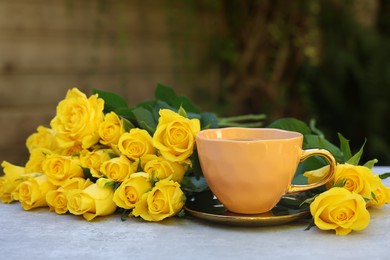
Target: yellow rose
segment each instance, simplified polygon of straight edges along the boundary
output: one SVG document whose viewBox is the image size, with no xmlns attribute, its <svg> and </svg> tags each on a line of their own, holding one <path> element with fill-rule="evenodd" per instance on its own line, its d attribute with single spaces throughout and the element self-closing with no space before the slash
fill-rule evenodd
<svg viewBox="0 0 390 260">
<path fill-rule="evenodd" d="M 34 150 L 30 152 L 29 159 L 26 164 L 25 167 L 25 172 L 28 173 L 43 173 L 43 167 L 42 169 L 43 162 L 46 158 L 46 154 L 44 150 L 40 149 L 34 149 Z"/>
<path fill-rule="evenodd" d="M 83 149 L 81 143 L 77 144 L 73 145 L 75 146 L 64 148 L 65 147 L 59 148 L 54 152 L 57 154 L 65 156 L 76 156 L 80 154 Z"/>
<path fill-rule="evenodd" d="M 111 180 L 115 182 L 121 182 L 128 178 L 130 174 L 134 173 L 134 170 L 130 161 L 126 156 L 122 155 L 120 157 L 116 157 L 102 163 L 100 170 L 103 175 L 104 175 Z"/>
<path fill-rule="evenodd" d="M 135 160 L 147 154 L 155 154 L 157 150 L 153 147 L 152 138 L 146 130 L 141 129 L 137 128 L 132 128 L 129 133 L 124 133 L 120 138 L 118 142 L 118 148 L 122 154 L 126 155 L 129 159 Z"/>
<path fill-rule="evenodd" d="M 167 179 L 167 178 L 180 183 L 184 176 L 186 169 L 184 165 L 176 162 L 172 162 L 165 159 L 165 158 L 154 155 L 147 155 L 141 158 L 142 167 L 145 172 L 149 173 L 152 178 L 160 180 Z"/>
<path fill-rule="evenodd" d="M 89 186 L 83 190 L 79 189 L 70 190 L 67 195 L 68 207 L 69 212 L 75 215 L 82 215 L 86 220 L 90 221 L 98 216 L 103 216 L 110 215 L 114 213 L 117 207 L 113 200 L 113 194 L 114 192 L 112 188 L 102 187 L 98 186 L 96 183 Z"/>
<path fill-rule="evenodd" d="M 99 126 L 103 121 L 104 100 L 99 98 L 98 95 L 92 95 L 91 97 L 87 98 L 85 94 L 81 92 L 75 87 L 67 92 L 66 98 L 60 102 L 57 107 L 57 113 L 50 123 L 51 127 L 56 133 L 57 140 L 59 145 L 64 148 L 68 148 L 82 144 L 82 148 L 86 149 L 97 143 L 99 140 L 98 130 Z"/>
<path fill-rule="evenodd" d="M 28 210 L 39 207 L 44 207 L 48 205 L 46 201 L 46 196 L 47 192 L 51 190 L 55 190 L 58 186 L 53 185 L 48 179 L 46 175 L 39 175 L 41 176 L 30 178 L 27 180 L 20 183 L 16 189 L 17 198 L 21 204 L 24 210 Z"/>
<path fill-rule="evenodd" d="M 174 216 L 181 210 L 184 205 L 185 201 L 185 197 L 178 183 L 171 180 L 164 179 L 156 183 L 156 184 L 150 192 L 143 194 L 142 198 L 135 206 L 132 212 L 133 216 L 141 216 L 144 220 L 151 221 L 160 221 L 168 217 Z"/>
<path fill-rule="evenodd" d="M 74 157 L 57 155 L 58 154 L 52 154 L 47 156 L 43 163 L 42 167 L 44 172 L 52 183 L 59 186 L 69 179 L 73 177 L 84 177 L 83 171 L 80 165 L 79 159 Z"/>
<path fill-rule="evenodd" d="M 100 138 L 100 143 L 104 144 L 105 145 L 109 145 L 114 144 L 115 146 L 118 142 L 120 137 L 125 131 L 121 120 L 116 113 L 112 112 L 109 113 L 104 116 L 104 122 L 100 124 L 98 131 Z"/>
<path fill-rule="evenodd" d="M 55 151 L 57 148 L 58 144 L 55 136 L 55 132 L 51 129 L 43 126 L 38 126 L 37 131 L 29 136 L 26 141 L 26 145 L 30 153 L 34 150 L 37 149 L 42 149 L 50 151 Z"/>
<path fill-rule="evenodd" d="M 118 188 L 115 191 L 113 199 L 117 206 L 126 209 L 130 209 L 134 208 L 135 204 L 141 199 L 143 194 L 152 189 L 152 187 L 149 174 L 142 172 L 138 172 L 133 174 L 129 178 L 122 182 Z"/>
<path fill-rule="evenodd" d="M 384 204 L 390 203 L 390 188 L 385 186 L 382 182 L 377 189 L 373 191 L 373 192 L 375 196 L 375 200 L 373 197 L 368 204 L 368 206 L 375 206 L 380 207 L 384 206 Z"/>
<path fill-rule="evenodd" d="M 91 174 L 92 176 L 97 178 L 102 177 L 100 170 L 102 163 L 111 159 L 110 153 L 114 153 L 109 149 L 101 149 L 99 150 L 91 151 L 87 150 L 83 150 L 80 154 L 80 162 L 82 167 L 90 169 Z"/>
<path fill-rule="evenodd" d="M 63 185 L 56 190 L 51 190 L 47 192 L 46 196 L 46 200 L 49 207 L 50 211 L 54 211 L 58 214 L 64 214 L 68 211 L 67 204 L 67 194 L 69 190 L 77 189 L 81 189 L 81 190 L 91 185 L 92 185 L 92 183 L 89 179 L 85 180 L 84 178 L 78 177 L 74 177 L 76 178 L 67 179 L 69 180 L 65 181 Z"/>
<path fill-rule="evenodd" d="M 16 188 L 22 181 L 22 177 L 25 172 L 25 168 L 23 167 L 14 165 L 6 161 L 3 161 L 1 165 L 3 168 L 4 174 L 5 175 L 0 177 L 0 198 L 3 204 L 4 203 L 10 203 L 14 201 L 15 199 L 12 195 Z"/>
<path fill-rule="evenodd" d="M 166 159 L 173 162 L 185 162 L 189 163 L 187 159 L 192 155 L 195 144 L 195 136 L 200 130 L 200 123 L 198 119 L 189 119 L 181 116 L 173 111 L 166 109 L 161 109 L 159 113 L 160 116 L 156 131 L 153 137 L 153 145 L 160 151 L 162 156 Z"/>
<path fill-rule="evenodd" d="M 381 180 L 373 174 L 372 170 L 364 166 L 356 166 L 348 164 L 340 164 L 336 167 L 334 176 L 333 183 L 336 183 L 344 181 L 345 183 L 344 188 L 350 191 L 361 195 L 365 198 L 370 199 L 372 198 L 371 192 L 372 192 L 378 188 L 381 182 Z"/>
<path fill-rule="evenodd" d="M 337 235 L 346 235 L 353 230 L 361 230 L 367 227 L 370 221 L 370 216 L 368 211 L 366 208 L 366 203 L 363 197 L 344 188 L 335 187 L 322 193 L 316 197 L 310 206 L 311 215 L 313 216 L 315 225 L 322 230 L 335 230 Z"/>
</svg>

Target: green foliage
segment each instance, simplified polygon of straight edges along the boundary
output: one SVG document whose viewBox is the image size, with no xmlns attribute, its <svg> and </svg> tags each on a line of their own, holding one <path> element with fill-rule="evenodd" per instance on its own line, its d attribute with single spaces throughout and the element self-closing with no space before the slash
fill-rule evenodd
<svg viewBox="0 0 390 260">
<path fill-rule="evenodd" d="M 147 100 L 139 103 L 133 107 L 128 107 L 124 99 L 114 93 L 98 90 L 94 90 L 105 102 L 105 106 L 104 111 L 107 113 L 112 111 L 116 113 L 122 118 L 126 131 L 136 127 L 144 129 L 152 136 L 156 130 L 158 123 L 160 109 L 168 109 L 176 112 L 180 115 L 187 118 L 195 118 L 200 119 L 201 129 L 214 128 L 222 126 L 235 126 L 239 125 L 244 126 L 261 126 L 260 120 L 264 119 L 266 115 L 247 115 L 228 118 L 218 118 L 214 113 L 206 112 L 202 112 L 186 97 L 182 96 L 178 96 L 172 88 L 162 84 L 158 84 L 155 91 L 155 100 Z M 183 189 L 188 192 L 199 192 L 207 188 L 207 184 L 204 180 L 196 149 L 195 149 L 191 158 L 192 167 L 188 171 L 181 185 Z"/>
<path fill-rule="evenodd" d="M 332 153 L 338 163 L 347 163 L 355 165 L 358 165 L 362 156 L 365 143 L 364 143 L 356 154 L 352 156 L 349 141 L 339 133 L 339 139 L 340 145 L 337 146 L 326 139 L 324 135 L 313 125 L 310 127 L 304 122 L 294 118 L 282 118 L 270 124 L 268 127 L 298 132 L 302 134 L 304 138 L 303 149 L 307 149 L 316 148 L 325 149 Z M 326 165 L 327 163 L 324 159 L 318 156 L 313 156 L 300 163 L 294 177 L 294 183 L 299 184 L 307 183 L 307 178 L 303 176 L 304 172 L 320 168 Z M 371 168 L 378 161 L 374 159 L 367 162 L 366 165 Z"/>
<path fill-rule="evenodd" d="M 127 102 L 123 97 L 114 93 L 96 89 L 93 89 L 93 94 L 98 94 L 99 97 L 103 99 L 104 99 L 105 103 L 104 112 L 107 113 L 114 111 L 119 108 L 126 108 L 128 107 Z"/>
</svg>

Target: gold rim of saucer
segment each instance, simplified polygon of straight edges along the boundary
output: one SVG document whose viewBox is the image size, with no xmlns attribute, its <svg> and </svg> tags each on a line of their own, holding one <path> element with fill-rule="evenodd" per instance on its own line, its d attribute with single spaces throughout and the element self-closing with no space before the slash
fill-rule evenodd
<svg viewBox="0 0 390 260">
<path fill-rule="evenodd" d="M 236 226 L 271 226 L 287 224 L 309 215 L 309 208 L 306 208 L 298 210 L 295 209 L 291 211 L 287 209 L 284 213 L 275 214 L 271 209 L 271 211 L 259 214 L 239 214 L 228 211 L 215 197 L 204 198 L 197 200 L 196 194 L 183 208 L 191 215 L 200 219 L 220 224 Z M 295 200 L 295 197 L 284 197 L 289 200 Z"/>
</svg>

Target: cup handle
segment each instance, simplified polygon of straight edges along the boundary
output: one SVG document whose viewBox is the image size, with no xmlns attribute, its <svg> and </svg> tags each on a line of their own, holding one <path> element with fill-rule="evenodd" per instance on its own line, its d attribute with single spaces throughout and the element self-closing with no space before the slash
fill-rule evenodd
<svg viewBox="0 0 390 260">
<path fill-rule="evenodd" d="M 287 193 L 289 194 L 294 193 L 306 191 L 324 185 L 333 177 L 336 165 L 336 161 L 333 156 L 329 151 L 322 149 L 309 149 L 307 150 L 303 150 L 303 152 L 301 156 L 300 161 L 301 162 L 311 156 L 319 156 L 323 157 L 328 161 L 330 166 L 328 174 L 322 179 L 318 182 L 304 185 L 297 185 L 291 184 L 288 189 Z"/>
</svg>

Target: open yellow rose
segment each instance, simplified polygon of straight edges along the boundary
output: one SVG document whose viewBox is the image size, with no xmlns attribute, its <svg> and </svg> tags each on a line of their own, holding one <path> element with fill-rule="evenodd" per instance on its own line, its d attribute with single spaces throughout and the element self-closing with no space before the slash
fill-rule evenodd
<svg viewBox="0 0 390 260">
<path fill-rule="evenodd" d="M 361 195 L 351 192 L 345 188 L 334 187 L 318 195 L 310 205 L 310 212 L 314 219 L 314 222 L 317 227 L 323 230 L 335 230 L 337 235 L 347 235 L 353 230 L 361 230 L 367 227 L 370 221 L 370 216 L 368 211 L 366 208 L 366 203 L 364 199 Z"/>
<path fill-rule="evenodd" d="M 80 162 L 82 167 L 87 168 L 90 170 L 92 176 L 98 178 L 102 176 L 100 169 L 102 163 L 111 159 L 110 153 L 114 152 L 110 149 L 100 149 L 95 151 L 83 150 L 80 154 Z"/>
<path fill-rule="evenodd" d="M 114 192 L 112 188 L 105 187 L 101 187 L 95 183 L 89 186 L 83 190 L 79 189 L 70 190 L 67 195 L 68 204 L 68 208 L 69 212 L 75 215 L 83 215 L 84 218 L 89 221 L 93 220 L 96 216 L 103 216 L 110 215 L 114 213 L 117 207 L 113 200 L 112 201 Z"/>
<path fill-rule="evenodd" d="M 361 195 L 367 199 L 372 199 L 372 192 L 378 189 L 378 188 L 381 183 L 380 177 L 374 175 L 371 169 L 364 166 L 357 166 L 349 164 L 338 164 L 336 167 L 334 176 L 332 180 L 326 186 L 329 190 L 334 184 L 339 183 L 344 183 L 344 187 L 350 191 Z M 308 179 L 308 183 L 314 183 L 320 180 L 327 174 L 329 169 L 329 165 L 316 170 L 305 172 L 304 174 Z"/>
<path fill-rule="evenodd" d="M 178 183 L 171 180 L 164 179 L 156 183 L 156 184 L 150 192 L 143 194 L 142 198 L 135 206 L 132 212 L 133 216 L 139 216 L 148 221 L 160 221 L 168 217 L 176 215 L 183 207 L 185 202 L 185 198 L 183 193 Z"/>
<path fill-rule="evenodd" d="M 152 138 L 146 130 L 141 129 L 137 128 L 132 128 L 129 133 L 124 133 L 120 138 L 118 142 L 118 148 L 122 154 L 126 155 L 130 159 L 135 160 L 147 154 L 155 154 L 157 150 L 153 147 Z"/>
<path fill-rule="evenodd" d="M 145 172 L 149 173 L 152 178 L 155 179 L 162 180 L 167 178 L 180 183 L 184 176 L 186 169 L 185 165 L 175 162 L 171 162 L 160 156 L 152 155 L 147 155 L 141 158 L 142 167 Z"/>
<path fill-rule="evenodd" d="M 38 126 L 37 131 L 29 136 L 26 141 L 26 145 L 30 153 L 35 149 L 44 149 L 50 151 L 55 151 L 57 148 L 58 144 L 55 136 L 55 132 L 51 129 L 43 126 Z"/>
<path fill-rule="evenodd" d="M 55 185 L 59 186 L 63 184 L 67 180 L 73 177 L 83 177 L 84 175 L 78 158 L 67 156 L 63 156 L 56 154 L 52 154 L 47 156 L 43 163 L 42 167 L 44 172 L 47 176 L 50 181 Z"/>
<path fill-rule="evenodd" d="M 97 143 L 99 140 L 98 130 L 99 126 L 103 121 L 104 100 L 99 98 L 98 95 L 93 95 L 87 98 L 85 94 L 81 92 L 75 87 L 67 92 L 66 98 L 60 102 L 57 107 L 57 111 L 56 115 L 52 120 L 50 124 L 52 129 L 55 131 L 58 143 L 63 148 L 67 148 L 79 145 L 81 144 L 84 149 L 86 149 Z"/>
<path fill-rule="evenodd" d="M 159 113 L 160 116 L 156 131 L 153 136 L 153 145 L 160 151 L 162 156 L 168 160 L 174 162 L 185 162 L 189 163 L 187 159 L 192 155 L 195 144 L 195 136 L 200 130 L 200 123 L 198 119 L 188 119 L 168 109 L 161 109 Z"/>
<path fill-rule="evenodd" d="M 131 162 L 126 156 L 122 155 L 120 157 L 116 157 L 102 163 L 102 164 L 100 168 L 101 173 L 105 175 L 106 177 L 115 182 L 121 182 L 128 178 L 130 174 L 134 173 L 134 169 Z"/>
<path fill-rule="evenodd" d="M 333 183 L 337 183 L 343 181 L 345 182 L 344 188 L 348 189 L 350 191 L 361 195 L 365 198 L 370 199 L 372 198 L 371 192 L 377 189 L 381 183 L 381 181 L 378 177 L 373 174 L 372 170 L 364 166 L 356 166 L 348 164 L 339 164 L 336 168 L 334 176 Z"/>
<path fill-rule="evenodd" d="M 55 190 L 58 186 L 53 185 L 48 179 L 46 175 L 41 175 L 39 176 L 30 178 L 20 183 L 16 189 L 16 196 L 24 210 L 28 210 L 39 207 L 44 207 L 48 205 L 46 200 L 46 196 L 47 192 L 51 190 Z"/>
<path fill-rule="evenodd" d="M 55 190 L 51 190 L 47 192 L 46 196 L 46 200 L 49 207 L 50 211 L 54 211 L 58 214 L 64 214 L 68 211 L 67 204 L 67 194 L 69 190 L 77 189 L 81 189 L 81 190 L 93 184 L 92 183 L 88 178 L 87 180 L 83 178 L 79 177 L 75 177 L 75 178 L 68 179 L 68 180 L 64 182 L 64 184 Z"/>
<path fill-rule="evenodd" d="M 12 195 L 12 194 L 16 189 L 17 186 L 23 181 L 22 177 L 25 172 L 25 168 L 23 167 L 14 165 L 6 161 L 3 161 L 1 165 L 3 168 L 4 174 L 5 175 L 0 177 L 0 198 L 3 203 L 10 203 L 14 201 L 15 199 Z"/>
<path fill-rule="evenodd" d="M 151 190 L 152 186 L 149 174 L 144 172 L 139 172 L 132 174 L 129 178 L 122 182 L 118 188 L 115 191 L 113 199 L 117 206 L 126 209 L 131 209 L 135 207 L 136 203 L 142 198 L 143 194 L 150 190 Z"/>
<path fill-rule="evenodd" d="M 121 120 L 117 114 L 113 112 L 109 112 L 111 113 L 106 114 L 104 118 L 104 120 L 100 125 L 98 131 L 100 139 L 100 143 L 104 144 L 105 145 L 116 145 L 118 142 L 120 137 L 125 131 Z"/>
</svg>

